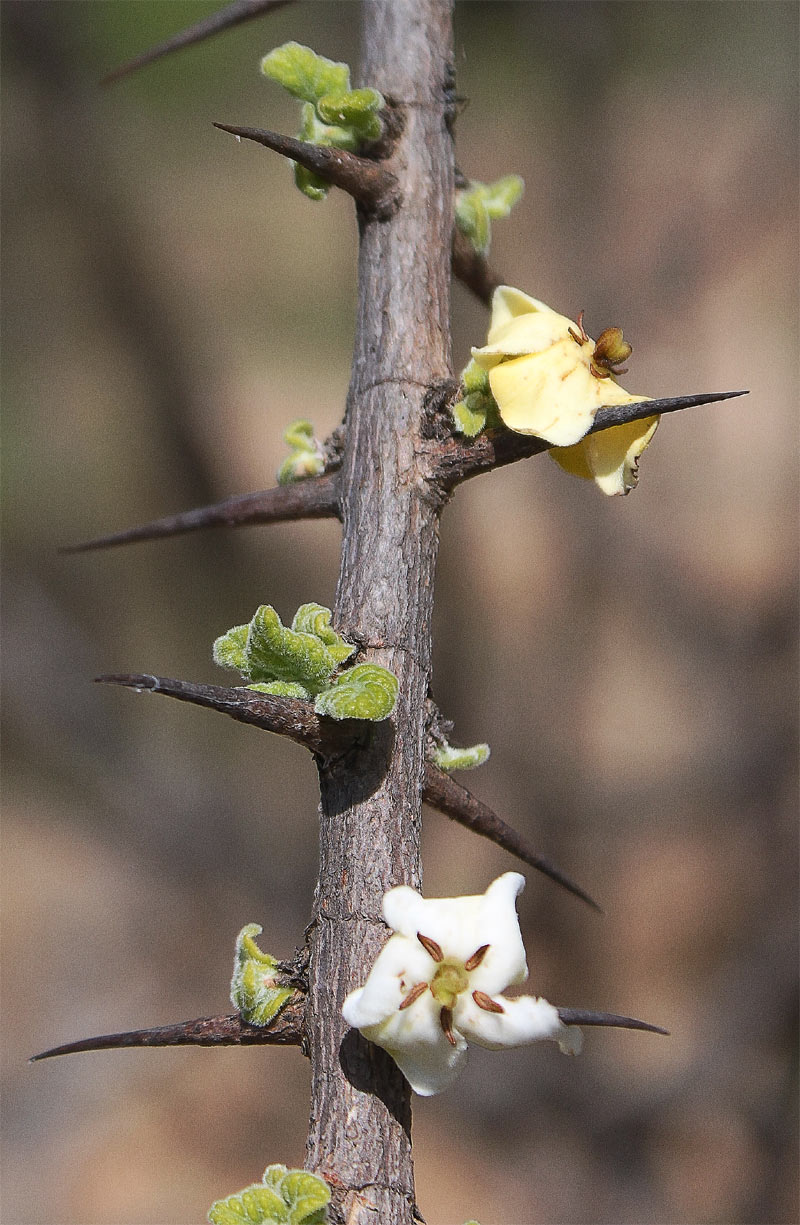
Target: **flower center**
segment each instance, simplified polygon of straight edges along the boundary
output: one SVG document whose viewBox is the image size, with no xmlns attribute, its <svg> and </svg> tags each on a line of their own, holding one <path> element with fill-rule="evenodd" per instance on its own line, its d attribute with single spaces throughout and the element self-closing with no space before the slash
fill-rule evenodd
<svg viewBox="0 0 800 1225">
<path fill-rule="evenodd" d="M 435 999 L 443 1008 L 452 1009 L 459 994 L 468 988 L 469 982 L 469 976 L 463 965 L 444 962 L 439 965 L 430 983 L 430 989 Z"/>
</svg>

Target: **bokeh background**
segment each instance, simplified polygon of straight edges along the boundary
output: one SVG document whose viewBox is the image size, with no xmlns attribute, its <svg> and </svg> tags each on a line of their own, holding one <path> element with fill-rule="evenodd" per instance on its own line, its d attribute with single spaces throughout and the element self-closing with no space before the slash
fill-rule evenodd
<svg viewBox="0 0 800 1225">
<path fill-rule="evenodd" d="M 559 1225 L 569 1223 L 788 1223 L 796 1220 L 795 418 L 797 402 L 797 7 L 790 3 L 548 3 L 458 5 L 458 163 L 473 178 L 522 173 L 527 193 L 510 221 L 496 224 L 492 261 L 510 281 L 573 316 L 584 307 L 590 331 L 620 323 L 636 348 L 626 386 L 654 395 L 749 387 L 750 397 L 665 418 L 632 497 L 609 500 L 540 457 L 468 484 L 445 513 L 437 595 L 435 692 L 463 744 L 488 739 L 492 761 L 465 782 L 605 903 L 602 919 L 531 871 L 520 907 L 534 990 L 557 1003 L 629 1012 L 669 1026 L 671 1038 L 592 1030 L 579 1061 L 544 1046 L 498 1055 L 475 1051 L 468 1074 L 445 1096 L 415 1102 L 418 1201 L 430 1225 Z M 259 56 L 290 37 L 356 63 L 358 5 L 302 2 L 151 67 L 106 91 L 95 84 L 109 68 L 216 7 L 189 2 L 8 0 L 3 6 L 5 659 L 3 1220 L 10 1225 L 178 1225 L 201 1221 L 210 1202 L 258 1178 L 266 1162 L 302 1163 L 309 1071 L 298 1051 L 195 1049 L 94 1054 L 28 1067 L 29 1054 L 71 1038 L 225 1011 L 235 932 L 258 920 L 270 951 L 288 956 L 303 934 L 316 872 L 316 778 L 303 750 L 207 711 L 91 684 L 97 673 L 135 670 L 227 684 L 209 659 L 212 638 L 268 600 L 288 618 L 302 600 L 333 601 L 340 532 L 334 521 L 217 532 L 94 555 L 59 556 L 57 546 L 272 483 L 287 421 L 307 415 L 324 436 L 342 417 L 354 316 L 356 228 L 349 200 L 305 201 L 280 158 L 214 131 L 213 119 L 296 131 L 296 105 L 257 73 Z M 431 811 L 425 823 L 425 882 L 430 895 L 477 891 L 516 862 Z M 458 285 L 453 294 L 455 369 L 485 334 L 486 311 Z"/>
</svg>

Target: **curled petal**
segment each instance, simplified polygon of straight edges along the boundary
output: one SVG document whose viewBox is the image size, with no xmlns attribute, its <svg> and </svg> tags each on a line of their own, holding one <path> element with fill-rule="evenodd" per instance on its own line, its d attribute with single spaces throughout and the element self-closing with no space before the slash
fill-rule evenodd
<svg viewBox="0 0 800 1225">
<path fill-rule="evenodd" d="M 554 460 L 569 473 L 594 481 L 606 495 L 625 495 L 635 487 L 638 479 L 638 460 L 651 441 L 660 419 L 657 415 L 586 435 L 576 446 L 553 448 L 550 453 Z"/>
<path fill-rule="evenodd" d="M 384 896 L 383 907 L 384 918 L 394 930 L 416 943 L 420 931 L 442 949 L 446 959 L 466 963 L 482 945 L 489 944 L 488 950 L 471 976 L 472 986 L 494 995 L 512 983 L 522 982 L 528 976 L 525 954 L 514 900 L 524 886 L 524 878 L 518 873 L 509 872 L 496 879 L 482 895 L 440 899 L 424 899 L 414 890 L 406 886 L 395 887 Z"/>
<path fill-rule="evenodd" d="M 556 1040 L 563 1053 L 576 1054 L 580 1052 L 582 1041 L 581 1030 L 574 1026 L 567 1026 L 561 1021 L 556 1008 L 543 999 L 527 996 L 512 1000 L 503 1000 L 503 1013 L 497 1013 L 478 1006 L 470 996 L 463 996 L 459 1001 L 455 1017 L 455 1023 L 468 1039 L 488 1049 L 499 1049 L 523 1045 L 542 1040 Z"/>
<path fill-rule="evenodd" d="M 342 1010 L 346 1021 L 352 1026 L 363 1030 L 367 1027 L 379 1025 L 400 1009 L 410 993 L 418 984 L 428 982 L 435 968 L 433 961 L 418 942 L 399 935 L 391 937 L 378 956 L 364 985 L 348 995 Z M 423 1007 L 438 1012 L 437 1005 L 428 992 L 427 999 L 418 1000 L 413 1006 L 407 1006 L 404 1015 L 418 1017 Z"/>
<path fill-rule="evenodd" d="M 442 1010 L 428 990 L 408 1008 L 402 1011 L 395 1011 L 383 1021 L 375 1025 L 363 1024 L 359 1018 L 365 1013 L 362 990 L 349 995 L 342 1010 L 345 1021 L 361 1030 L 364 1037 L 385 1049 L 398 1065 L 414 1091 L 423 1096 L 431 1096 L 447 1088 L 457 1077 L 467 1056 L 467 1043 L 462 1033 L 452 1023 L 446 1034 L 442 1026 Z"/>
</svg>

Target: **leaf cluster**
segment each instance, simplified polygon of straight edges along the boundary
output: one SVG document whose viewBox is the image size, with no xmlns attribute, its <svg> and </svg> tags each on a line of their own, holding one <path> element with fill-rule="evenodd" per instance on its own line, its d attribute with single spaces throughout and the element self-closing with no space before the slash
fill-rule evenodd
<svg viewBox="0 0 800 1225">
<path fill-rule="evenodd" d="M 353 719 L 381 721 L 391 716 L 396 704 L 398 688 L 396 676 L 380 665 L 365 662 L 341 671 L 341 666 L 355 653 L 356 647 L 340 636 L 331 626 L 331 610 L 315 603 L 306 603 L 298 609 L 290 628 L 284 627 L 275 609 L 269 605 L 260 605 L 249 624 L 236 626 L 214 642 L 213 655 L 216 664 L 238 670 L 249 682 L 247 688 L 263 693 L 314 702 L 315 713 L 338 720 Z"/>
<path fill-rule="evenodd" d="M 351 89 L 349 65 L 316 54 L 311 48 L 294 42 L 288 42 L 269 53 L 261 62 L 261 71 L 303 102 L 299 138 L 308 143 L 356 152 L 360 147 L 380 139 L 384 128 L 379 113 L 385 106 L 385 100 L 378 90 L 369 88 Z M 330 183 L 310 170 L 294 162 L 295 181 L 298 188 L 313 201 L 327 197 Z"/>
<path fill-rule="evenodd" d="M 305 1170 L 289 1169 L 283 1165 L 276 1164 L 266 1167 L 261 1184 L 253 1184 L 240 1192 L 215 1202 L 207 1213 L 211 1225 L 324 1225 L 328 1218 L 327 1207 L 331 1197 L 330 1189 L 323 1179 Z"/>
</svg>

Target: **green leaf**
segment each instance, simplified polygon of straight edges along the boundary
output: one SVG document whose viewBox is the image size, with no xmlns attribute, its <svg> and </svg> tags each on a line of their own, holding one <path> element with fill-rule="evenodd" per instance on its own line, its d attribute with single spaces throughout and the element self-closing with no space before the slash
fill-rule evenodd
<svg viewBox="0 0 800 1225">
<path fill-rule="evenodd" d="M 254 1025 L 265 1025 L 281 1010 L 294 991 L 277 982 L 278 963 L 274 958 L 260 949 L 255 942 L 255 937 L 263 931 L 259 924 L 249 924 L 242 929 L 237 938 L 233 974 L 230 993 L 231 1001 L 245 1020 Z"/>
<path fill-rule="evenodd" d="M 292 448 L 299 450 L 312 449 L 315 444 L 314 429 L 313 425 L 309 420 L 299 419 L 290 423 L 286 428 L 283 434 L 283 441 Z"/>
<path fill-rule="evenodd" d="M 207 1214 L 209 1221 L 214 1225 L 285 1225 L 290 1219 L 286 1206 L 273 1190 L 260 1184 L 254 1184 L 239 1193 L 214 1203 Z"/>
<path fill-rule="evenodd" d="M 213 660 L 220 666 L 234 669 L 244 674 L 246 670 L 246 662 L 245 651 L 249 626 L 244 624 L 233 628 L 215 640 L 213 647 Z"/>
<path fill-rule="evenodd" d="M 337 94 L 331 93 L 320 98 L 316 105 L 317 115 L 327 124 L 333 124 L 351 128 L 362 142 L 378 140 L 382 134 L 383 125 L 377 113 L 385 107 L 385 101 L 379 91 L 369 88 L 364 88 Z"/>
<path fill-rule="evenodd" d="M 452 746 L 445 741 L 435 747 L 432 753 L 432 760 L 440 769 L 446 772 L 474 769 L 484 764 L 490 755 L 489 744 L 481 743 L 468 747 L 460 748 Z"/>
<path fill-rule="evenodd" d="M 292 623 L 292 631 L 313 634 L 323 642 L 333 657 L 340 663 L 348 659 L 356 651 L 356 647 L 345 640 L 331 626 L 332 610 L 315 603 L 306 603 L 298 609 Z"/>
<path fill-rule="evenodd" d="M 326 198 L 329 190 L 327 182 L 314 173 L 294 162 L 294 173 L 295 183 L 299 190 L 308 198 L 314 201 L 320 201 Z"/>
<path fill-rule="evenodd" d="M 487 425 L 487 408 L 486 397 L 481 393 L 471 393 L 453 405 L 451 410 L 456 432 L 472 438 L 480 433 Z"/>
<path fill-rule="evenodd" d="M 456 194 L 455 217 L 457 226 L 465 235 L 479 254 L 487 255 L 491 242 L 491 220 L 507 217 L 524 190 L 524 181 L 518 175 L 507 175 L 491 184 L 471 182 L 467 188 L 459 190 Z"/>
<path fill-rule="evenodd" d="M 313 694 L 305 687 L 298 682 L 282 681 L 274 681 L 270 682 L 259 682 L 245 686 L 249 691 L 260 692 L 274 696 L 285 697 L 307 701 L 311 700 Z"/>
<path fill-rule="evenodd" d="M 305 102 L 301 110 L 301 126 L 298 139 L 317 145 L 340 148 L 351 151 L 356 150 L 358 143 L 358 138 L 350 127 L 330 125 L 321 122 L 313 105 Z"/>
<path fill-rule="evenodd" d="M 350 87 L 350 72 L 347 64 L 332 61 L 315 53 L 311 48 L 294 42 L 288 42 L 272 51 L 261 60 L 261 72 L 284 87 L 289 93 L 308 102 L 315 103 L 324 95 L 346 93 Z"/>
<path fill-rule="evenodd" d="M 328 1220 L 327 1207 L 330 1201 L 330 1188 L 323 1179 L 305 1170 L 291 1169 L 277 1164 L 266 1167 L 261 1184 L 254 1184 L 240 1192 L 214 1204 L 208 1212 L 208 1220 L 214 1225 L 323 1225 Z"/>
<path fill-rule="evenodd" d="M 318 637 L 312 634 L 296 632 L 283 626 L 276 611 L 270 605 L 262 605 L 256 612 L 250 623 L 245 651 L 246 675 L 250 681 L 267 681 L 280 680 L 298 682 L 313 692 L 317 692 L 324 687 L 337 665 L 337 661 Z"/>
<path fill-rule="evenodd" d="M 357 147 L 358 140 L 354 132 L 349 128 L 326 125 L 319 120 L 313 103 L 305 103 L 301 109 L 301 126 L 298 138 L 309 143 L 329 147 L 336 147 L 352 151 Z M 296 185 L 311 200 L 322 200 L 328 195 L 329 184 L 317 174 L 292 161 Z"/>
<path fill-rule="evenodd" d="M 324 469 L 324 460 L 318 452 L 307 450 L 296 450 L 282 462 L 276 474 L 278 484 L 284 485 L 307 479 L 322 473 Z"/>
<path fill-rule="evenodd" d="M 316 1175 L 304 1170 L 287 1170 L 285 1166 L 273 1165 L 266 1169 L 263 1177 L 265 1184 L 280 1189 L 280 1194 L 290 1210 L 290 1220 L 297 1225 L 312 1225 L 315 1220 L 326 1220 L 325 1209 L 330 1200 L 330 1189 L 325 1181 Z"/>
<path fill-rule="evenodd" d="M 489 373 L 477 362 L 472 357 L 459 377 L 467 393 L 476 392 L 490 394 Z"/>
<path fill-rule="evenodd" d="M 455 216 L 456 224 L 469 240 L 476 251 L 480 254 L 487 254 L 490 246 L 491 234 L 489 216 L 483 199 L 479 193 L 472 192 L 457 199 Z"/>
<path fill-rule="evenodd" d="M 395 708 L 398 690 L 398 680 L 389 670 L 379 665 L 364 663 L 342 673 L 333 684 L 318 695 L 315 702 L 315 712 L 337 720 L 354 719 L 381 721 L 389 717 Z"/>
<path fill-rule="evenodd" d="M 505 176 L 491 184 L 486 185 L 484 196 L 485 207 L 490 217 L 494 219 L 499 219 L 507 217 L 524 192 L 524 180 L 519 176 L 514 174 Z"/>
<path fill-rule="evenodd" d="M 298 420 L 291 423 L 284 432 L 283 439 L 292 449 L 290 455 L 281 463 L 277 475 L 278 484 L 286 484 L 320 474 L 324 469 L 324 456 L 315 437 L 312 423 L 306 420 Z"/>
</svg>

